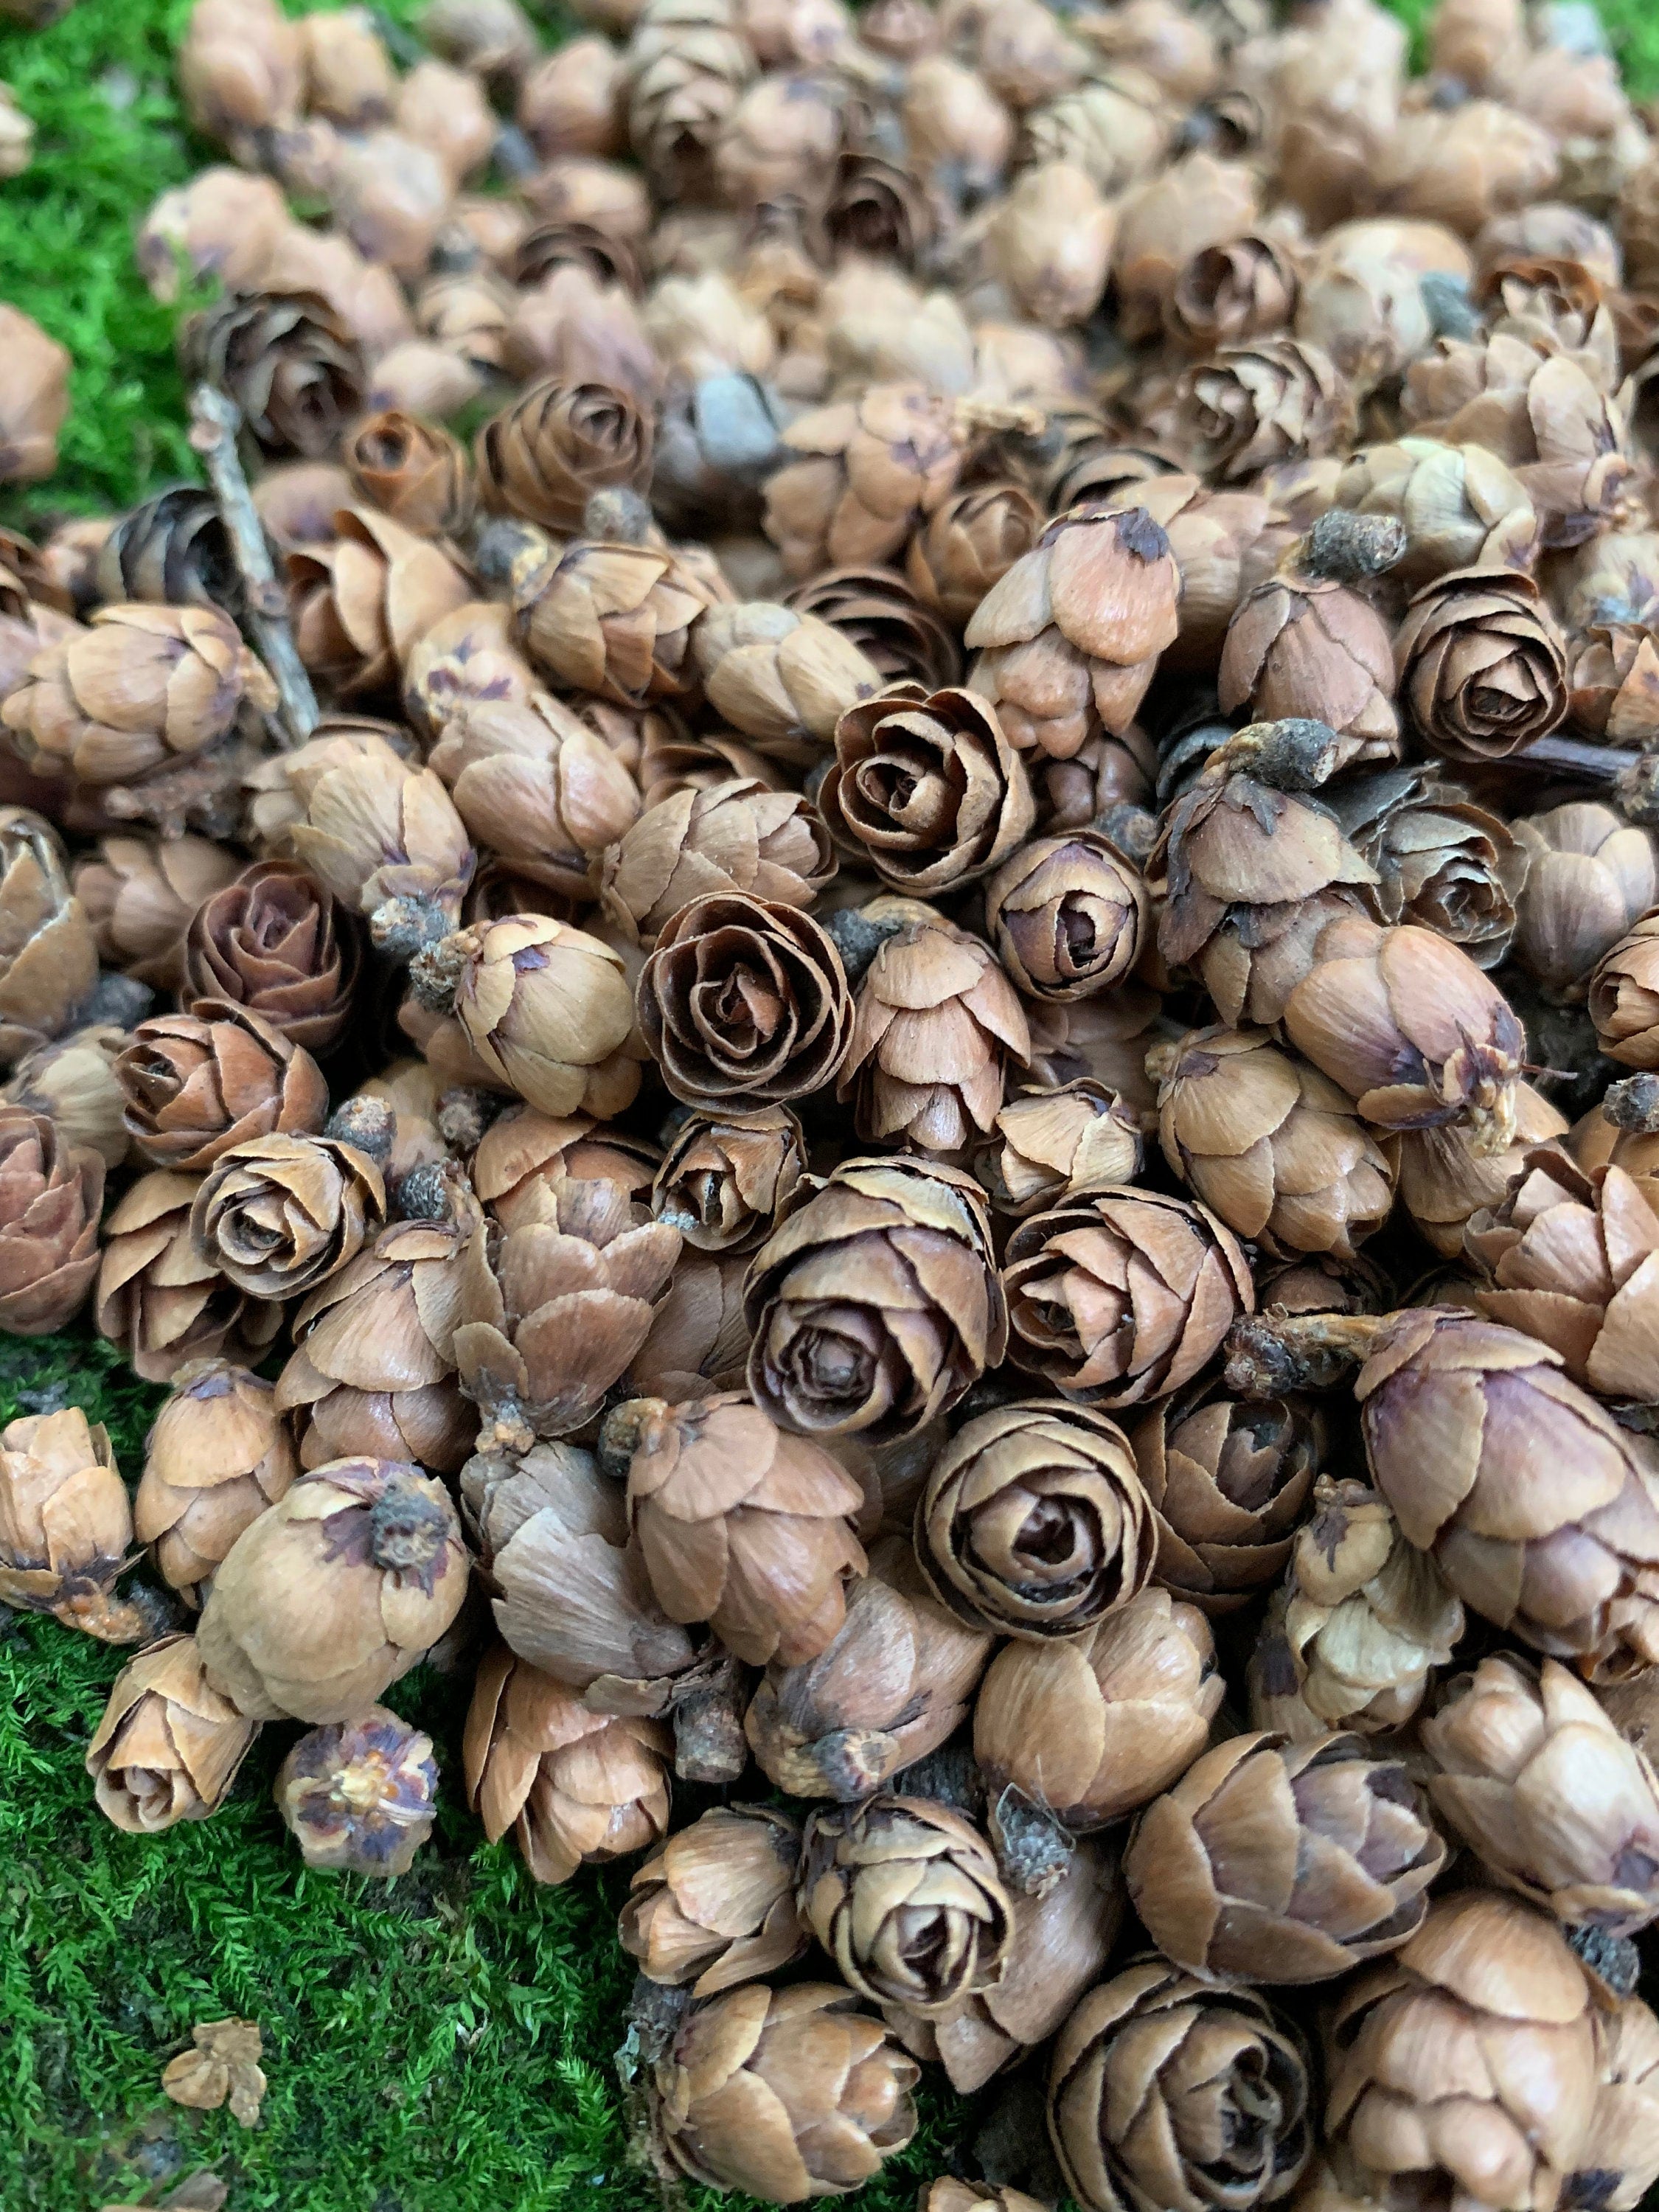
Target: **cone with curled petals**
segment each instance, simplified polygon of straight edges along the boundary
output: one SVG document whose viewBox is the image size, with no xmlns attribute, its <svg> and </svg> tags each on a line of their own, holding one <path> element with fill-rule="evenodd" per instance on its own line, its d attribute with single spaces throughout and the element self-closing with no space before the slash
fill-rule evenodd
<svg viewBox="0 0 1659 2212">
<path fill-rule="evenodd" d="M 182 1000 L 192 1014 L 204 999 L 239 1003 L 307 1052 L 324 1052 L 338 1041 L 349 1018 L 360 966 L 359 939 L 331 896 L 295 861 L 258 861 L 205 897 L 192 916 L 182 945 Z"/>
<path fill-rule="evenodd" d="M 582 1110 L 606 1116 L 625 1109 L 638 1091 L 640 1053 L 623 958 L 601 940 L 546 915 L 517 915 L 493 923 L 477 924 L 448 941 L 463 962 L 453 1009 L 472 1050 L 494 1078 L 544 1115 L 566 1115 Z"/>
<path fill-rule="evenodd" d="M 1659 2177 L 1659 2021 L 1639 1996 L 1626 1998 L 1601 2021 L 1601 2075 L 1594 2115 L 1578 2169 L 1569 2178 L 1561 2203 L 1575 2208 L 1602 2208 L 1602 2212 L 1636 2212 Z"/>
<path fill-rule="evenodd" d="M 817 615 L 764 600 L 710 606 L 692 630 L 692 649 L 708 705 L 767 757 L 802 767 L 812 765 L 832 738 L 842 714 L 883 690 L 881 673 L 858 644 Z"/>
<path fill-rule="evenodd" d="M 243 1364 L 261 1360 L 283 1324 L 281 1304 L 249 1296 L 230 1282 L 220 1267 L 197 1250 L 191 1227 L 191 1207 L 203 1177 L 155 1170 L 131 1184 L 107 1218 L 93 1308 L 94 1323 L 101 1337 L 121 1345 L 134 1371 L 148 1382 L 168 1382 L 185 1362 L 221 1355 Z"/>
<path fill-rule="evenodd" d="M 656 1172 L 652 1195 L 653 1212 L 679 1230 L 688 1246 L 701 1252 L 720 1254 L 744 1252 L 763 1243 L 799 1184 L 805 1165 L 805 1139 L 799 1120 L 789 1108 L 772 1106 L 750 1114 L 690 1113 Z"/>
<path fill-rule="evenodd" d="M 1036 1639 L 1079 1635 L 1136 1596 L 1152 1574 L 1156 1528 L 1127 1437 L 1113 1421 L 1086 1408 L 1041 1400 L 1018 1402 L 975 1417 L 960 1430 L 935 1463 L 917 1509 L 917 1555 L 936 1594 L 963 1619 L 996 1632 Z"/>
<path fill-rule="evenodd" d="M 641 491 L 649 480 L 653 445 L 651 422 L 629 393 L 611 385 L 549 376 L 530 385 L 506 408 L 480 428 L 475 447 L 479 490 L 484 506 L 566 533 L 580 530 L 587 500 L 596 492 L 619 487 Z"/>
<path fill-rule="evenodd" d="M 860 920 L 890 933 L 881 940 L 859 987 L 852 1041 L 837 1083 L 837 1097 L 854 1100 L 854 1127 L 868 1141 L 900 1141 L 918 1152 L 955 1155 L 991 1128 L 1002 1102 L 1008 1061 L 1027 1064 L 1030 1031 L 1018 995 L 988 946 L 921 902 L 889 894 L 861 908 Z"/>
<path fill-rule="evenodd" d="M 1372 1734 L 1402 1727 L 1422 1704 L 1434 1668 L 1445 1665 L 1462 1636 L 1466 1619 L 1461 1603 L 1448 1589 L 1433 1559 L 1406 1542 L 1384 1499 L 1364 1482 L 1321 1473 L 1314 1484 L 1315 1513 L 1297 1534 L 1284 1589 L 1263 1625 L 1249 1672 L 1252 1723 L 1305 1739 L 1334 1728 Z"/>
<path fill-rule="evenodd" d="M 1589 979 L 1589 1007 L 1601 1052 L 1626 1066 L 1644 1070 L 1659 1066 L 1659 909 L 1643 917 L 1607 951 Z"/>
<path fill-rule="evenodd" d="M 588 1419 L 646 1340 L 653 1306 L 665 1289 L 681 1247 L 678 1231 L 648 1219 L 618 1186 L 605 1183 L 568 1183 L 556 1192 L 551 1218 L 533 1219 L 514 1230 L 479 1228 L 468 1243 L 460 1276 L 459 1319 L 453 1346 L 463 1390 L 482 1411 L 479 1449 L 527 1449 L 533 1437 L 566 1434 Z"/>
<path fill-rule="evenodd" d="M 911 540 L 906 560 L 906 577 L 921 597 L 952 623 L 965 624 L 987 593 L 1032 546 L 1042 527 L 1042 511 L 1029 492 L 1014 482 L 997 481 L 969 484 L 949 496 Z"/>
<path fill-rule="evenodd" d="M 103 785 L 131 783 L 205 750 L 233 730 L 243 703 L 267 713 L 276 707 L 276 688 L 263 665 L 246 650 L 229 618 L 215 608 L 120 605 L 100 610 L 88 628 L 72 630 L 30 663 L 30 680 L 9 695 L 0 711 L 16 750 L 41 773 L 61 769 L 84 783 Z"/>
<path fill-rule="evenodd" d="M 9 1102 L 0 1105 L 0 1328 L 20 1336 L 45 1335 L 64 1326 L 82 1306 L 99 1267 L 98 1226 L 105 1181 L 103 1158 L 90 1147 L 70 1142 L 52 1115 Z"/>
<path fill-rule="evenodd" d="M 1176 1174 L 1237 1233 L 1280 1259 L 1296 1253 L 1328 1252 L 1345 1260 L 1386 1220 L 1394 1196 L 1395 1170 L 1337 1085 L 1275 1044 L 1267 1031 L 1217 1027 L 1190 1033 L 1177 1048 L 1159 1089 L 1159 1131 L 1164 1157 Z"/>
<path fill-rule="evenodd" d="M 1510 570 L 1453 570 L 1426 586 L 1412 602 L 1395 642 L 1401 703 L 1413 729 L 1429 750 L 1449 759 L 1477 762 L 1505 758 L 1559 726 L 1568 707 L 1564 641 L 1535 583 Z"/>
<path fill-rule="evenodd" d="M 994 1641 L 989 1632 L 963 1625 L 932 1597 L 908 1541 L 887 1537 L 872 1547 L 869 1574 L 850 1588 L 844 1626 L 821 1655 L 797 1668 L 769 1667 L 744 1716 L 746 1738 L 768 1779 L 790 1796 L 856 1802 L 940 1745 L 963 1723 Z"/>
<path fill-rule="evenodd" d="M 511 1831 L 532 1880 L 555 1887 L 568 1881 L 583 1863 L 599 1863 L 652 1846 L 665 1834 L 669 1815 L 669 1731 L 661 1721 L 594 1713 L 567 1690 L 498 1644 L 489 1650 L 480 1665 L 462 1739 L 467 1798 L 492 1843 Z"/>
<path fill-rule="evenodd" d="M 1014 747 L 1068 759 L 1098 726 L 1120 734 L 1132 722 L 1152 678 L 1158 654 L 1176 641 L 1181 578 L 1163 527 L 1144 507 L 1080 507 L 1051 523 L 1034 550 L 1022 557 L 983 599 L 964 632 L 967 645 L 981 651 L 969 680 L 997 704 L 1003 728 Z"/>
<path fill-rule="evenodd" d="M 222 1806 L 258 1729 L 206 1681 L 195 1638 L 173 1635 L 148 1645 L 118 1674 L 84 1758 L 99 1808 L 120 1830 L 152 1835 L 183 1820 L 208 1818 Z"/>
<path fill-rule="evenodd" d="M 1452 1309 L 1410 1309 L 1384 1324 L 1355 1383 L 1370 1474 L 1410 1543 L 1433 1554 L 1451 1589 L 1470 1607 L 1547 1655 L 1577 1662 L 1589 1679 L 1612 1679 L 1659 1661 L 1659 1451 L 1645 1438 L 1625 1431 L 1565 1373 L 1561 1356 L 1516 1331 Z"/>
<path fill-rule="evenodd" d="M 1394 1957 L 1361 1974 L 1335 2001 L 1326 2029 L 1326 2139 L 1361 2197 L 1382 2202 L 1395 2187 L 1431 2191 L 1465 2206 L 1523 2212 L 1557 2203 L 1565 2178 L 1579 2166 L 1592 2124 L 1600 2078 L 1596 2036 L 1588 1979 L 1554 1923 L 1528 1905 L 1479 1889 L 1437 1900 L 1422 1926 Z"/>
<path fill-rule="evenodd" d="M 1139 1404 L 1181 1389 L 1209 1362 L 1238 1315 L 1255 1310 L 1249 1266 L 1231 1232 L 1206 1208 L 1142 1188 L 1109 1188 L 1085 1193 L 1069 1203 L 1022 1222 L 1008 1242 L 1004 1274 L 1013 1363 L 1080 1402 L 1110 1408 Z"/>
<path fill-rule="evenodd" d="M 1296 1745 L 1273 1735 L 1237 1736 L 1205 1753 L 1173 1789 L 1146 1808 L 1124 1860 L 1131 1901 L 1164 1955 L 1202 1978 L 1291 1984 L 1328 1979 L 1407 1941 L 1424 1923 L 1429 1887 L 1445 1864 L 1446 1847 L 1401 1762 L 1376 1756 L 1359 1736 L 1336 1735 Z M 1253 1841 L 1249 1855 L 1237 1854 L 1232 1838 L 1248 1831 Z"/>
<path fill-rule="evenodd" d="M 1333 802 L 1347 836 L 1379 878 L 1371 894 L 1378 920 L 1428 927 L 1462 948 L 1483 969 L 1495 967 L 1508 955 L 1528 868 L 1528 848 L 1508 825 L 1430 766 L 1385 770 L 1337 793 Z"/>
<path fill-rule="evenodd" d="M 1214 1617 L 1235 1610 L 1281 1571 L 1326 1448 L 1326 1423 L 1316 1401 L 1291 1396 L 1242 1401 L 1201 1382 L 1160 1402 L 1131 1431 L 1137 1465 L 1156 1520 L 1158 1581 Z"/>
<path fill-rule="evenodd" d="M 476 1422 L 456 1383 L 453 1340 L 459 1313 L 463 1256 L 471 1220 L 393 1222 L 349 1263 L 313 1291 L 294 1316 L 295 1346 L 276 1387 L 277 1410 L 295 1415 L 301 1462 L 313 1468 L 330 1459 L 361 1455 L 412 1459 L 441 1474 L 457 1472 L 471 1449 Z"/>
<path fill-rule="evenodd" d="M 1569 1925 L 1592 1927 L 1610 1936 L 1632 1935 L 1659 1915 L 1659 1784 L 1644 1753 L 1622 1736 L 1593 1693 L 1557 1662 L 1547 1659 L 1535 1668 L 1517 1656 L 1492 1655 L 1447 1684 L 1443 1700 L 1421 1725 L 1420 1740 L 1432 1763 L 1427 1784 L 1434 1808 L 1454 1835 L 1472 1847 L 1488 1873 Z"/>
<path fill-rule="evenodd" d="M 1319 934 L 1315 963 L 1283 1004 L 1285 1028 L 1292 1045 L 1352 1097 L 1363 1119 L 1384 1130 L 1412 1131 L 1460 1122 L 1469 1125 L 1477 1151 L 1501 1151 L 1515 1127 L 1516 1089 L 1525 1052 L 1525 1032 L 1506 999 L 1462 951 L 1432 932 L 1407 924 L 1386 929 L 1358 916 L 1332 922 Z"/>
<path fill-rule="evenodd" d="M 927 2017 L 889 2002 L 883 2014 L 905 2047 L 926 2062 L 942 2063 L 954 2089 L 969 2096 L 1053 2035 L 1083 1994 L 1103 1972 L 1124 1915 L 1122 1885 L 1115 1854 L 1104 1842 L 1084 1838 L 1075 1846 L 1056 1882 L 1039 1895 L 1014 1892 L 1010 1898 L 1010 1936 L 1002 1974 L 996 1984 Z M 1018 2191 L 1002 2191 L 992 2200 L 1004 2212 L 1024 2212 Z"/>
<path fill-rule="evenodd" d="M 878 2174 L 887 2155 L 908 2143 L 917 2124 L 911 2093 L 920 2070 L 876 2018 L 858 2009 L 855 1996 L 840 1987 L 805 1982 L 778 1991 L 757 1984 L 729 1991 L 690 2011 L 654 2071 L 653 2121 L 669 2158 L 677 2169 L 714 2188 L 743 2190 L 775 2203 L 793 2204 L 818 2195 L 842 2195 Z"/>
<path fill-rule="evenodd" d="M 356 495 L 382 511 L 404 528 L 422 536 L 453 536 L 471 520 L 475 490 L 465 450 L 446 428 L 395 409 L 369 416 L 354 428 L 345 441 L 342 456 Z"/>
<path fill-rule="evenodd" d="M 708 1108 L 786 1103 L 826 1087 L 846 1056 L 853 1026 L 853 1006 L 840 953 L 822 927 L 793 906 L 732 892 L 694 900 L 665 922 L 635 987 L 640 1029 L 671 1092 L 686 1104 Z"/>
<path fill-rule="evenodd" d="M 351 1719 L 413 1666 L 453 1623 L 466 1594 L 468 1561 L 453 1506 L 441 1485 L 407 1462 L 347 1458 L 303 1475 L 241 1534 L 215 1575 L 197 1634 L 207 1680 L 250 1719 L 295 1718 L 315 1724 Z"/>
<path fill-rule="evenodd" d="M 248 1297 L 276 1300 L 299 1297 L 346 1266 L 386 1222 L 384 1178 L 372 1160 L 354 1146 L 324 1136 L 275 1134 L 239 1141 L 225 1149 L 203 1179 L 191 1203 L 191 1234 L 202 1257 Z"/>
<path fill-rule="evenodd" d="M 818 792 L 830 829 L 863 857 L 884 881 L 900 890 L 927 897 L 966 884 L 992 872 L 1030 834 L 1036 807 L 1024 764 L 1006 739 L 994 708 L 970 690 L 925 690 L 921 684 L 897 684 L 842 714 L 836 729 L 836 758 Z"/>
<path fill-rule="evenodd" d="M 114 1066 L 124 1095 L 125 1125 L 139 1155 L 150 1164 L 187 1171 L 205 1170 L 233 1146 L 274 1133 L 314 1134 L 323 1125 L 328 1105 L 327 1083 L 310 1054 L 258 1016 L 235 1004 L 209 999 L 197 1001 L 201 1012 L 155 1017 L 138 1024 Z"/>
<path fill-rule="evenodd" d="M 997 1114 L 994 1132 L 974 1158 L 973 1168 L 998 1214 L 1021 1218 L 1054 1207 L 1085 1190 L 1134 1181 L 1143 1157 L 1140 1118 L 1115 1090 L 1085 1076 L 1052 1089 L 1036 1085 L 1023 1087 Z"/>
<path fill-rule="evenodd" d="M 836 872 L 836 861 L 823 818 L 811 803 L 796 792 L 772 790 L 752 778 L 736 778 L 704 790 L 676 792 L 647 810 L 605 854 L 599 882 L 605 912 L 629 938 L 650 945 L 661 927 L 693 900 L 730 893 L 787 906 L 808 907 Z"/>
<path fill-rule="evenodd" d="M 1153 1587 L 1113 1611 L 1081 1637 L 1010 1643 L 992 1662 L 974 1711 L 974 1752 L 994 1793 L 1012 1789 L 1078 1833 L 1097 1829 L 1146 1803 L 1177 1778 L 1204 1747 L 1224 1693 L 1210 1625 L 1197 1609 Z"/>
<path fill-rule="evenodd" d="M 1165 2212 L 1206 2212 L 1219 2203 L 1244 2212 L 1288 2198 L 1307 2165 L 1314 2144 L 1310 2059 L 1299 2030 L 1252 1990 L 1213 1990 L 1178 1968 L 1155 1959 L 1134 1962 L 1085 1997 L 1064 2025 L 1054 2045 L 1048 2079 L 1049 2130 L 1068 2186 L 1085 2212 L 1123 2212 L 1126 2206 L 1159 2206 Z"/>
<path fill-rule="evenodd" d="M 714 1395 L 676 1407 L 649 1399 L 623 1407 L 612 1416 L 635 1445 L 627 1474 L 629 1526 L 658 1601 L 670 1619 L 688 1624 L 707 1621 L 726 1650 L 750 1665 L 795 1666 L 817 1656 L 841 1631 L 846 1618 L 846 1582 L 867 1565 L 848 1521 L 863 1503 L 860 1489 L 823 1448 L 781 1431 L 738 1393 Z"/>
<path fill-rule="evenodd" d="M 1052 1002 L 1094 995 L 1127 980 L 1152 939 L 1150 904 L 1141 874 L 1103 835 L 1085 827 L 1034 840 L 1008 859 L 986 886 L 986 925 L 1012 979 L 1026 995 Z"/>
<path fill-rule="evenodd" d="M 1329 456 L 1344 447 L 1353 422 L 1353 395 L 1328 354 L 1318 345 L 1281 334 L 1218 348 L 1213 355 L 1180 371 L 1169 406 L 1150 425 L 1190 458 L 1190 465 L 1223 484 L 1243 484 L 1271 465 Z"/>
<path fill-rule="evenodd" d="M 878 2003 L 896 2005 L 921 2018 L 935 2017 L 1001 1981 L 1012 1938 L 1012 1907 L 989 1844 L 962 1815 L 923 1797 L 883 1796 L 862 1806 L 817 1811 L 806 1828 L 799 1882 L 802 1916 L 851 1988 Z"/>
<path fill-rule="evenodd" d="M 963 1171 L 943 1164 L 899 1158 L 846 1160 L 793 1209 L 750 1263 L 744 1302 L 753 1334 L 747 1377 L 755 1401 L 786 1429 L 824 1437 L 855 1431 L 873 1443 L 911 1434 L 956 1405 L 981 1375 L 1000 1363 L 1007 1343 L 1006 1305 L 993 1263 L 988 1218 L 981 1189 Z"/>
<path fill-rule="evenodd" d="M 343 508 L 335 516 L 335 536 L 328 546 L 300 549 L 287 557 L 296 647 L 307 668 L 343 700 L 360 695 L 377 696 L 394 685 L 415 645 L 442 618 L 469 602 L 470 578 L 440 546 L 371 508 Z"/>
<path fill-rule="evenodd" d="M 797 1911 L 795 1884 L 801 1845 L 800 1829 L 785 1814 L 764 1806 L 714 1806 L 665 1844 L 634 1875 L 620 1918 L 619 1940 L 649 1981 L 686 1988 L 699 2000 L 776 1972 L 793 1962 L 811 1942 Z"/>
<path fill-rule="evenodd" d="M 212 1574 L 246 1527 L 284 1494 L 298 1473 L 295 1454 L 270 1384 L 224 1359 L 191 1363 L 180 1370 L 147 1439 L 144 1468 L 132 1506 L 137 1540 L 151 1547 L 162 1578 L 198 1607 Z"/>
</svg>

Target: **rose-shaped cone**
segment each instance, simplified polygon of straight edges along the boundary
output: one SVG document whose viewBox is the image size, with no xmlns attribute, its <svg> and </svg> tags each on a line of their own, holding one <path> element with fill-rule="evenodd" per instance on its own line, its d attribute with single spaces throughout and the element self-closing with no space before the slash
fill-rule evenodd
<svg viewBox="0 0 1659 2212">
<path fill-rule="evenodd" d="M 666 1842 L 633 1876 L 618 1929 L 622 1944 L 648 1979 L 673 1986 L 688 1986 L 701 1999 L 780 1970 L 802 1954 L 811 1940 L 799 1920 L 794 1887 L 801 1844 L 800 1831 L 785 1814 L 758 1806 L 716 1806 Z"/>
</svg>

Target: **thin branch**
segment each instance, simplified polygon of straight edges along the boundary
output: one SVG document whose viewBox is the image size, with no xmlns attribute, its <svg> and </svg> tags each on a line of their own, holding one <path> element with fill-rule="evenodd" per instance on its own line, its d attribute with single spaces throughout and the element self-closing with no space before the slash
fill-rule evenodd
<svg viewBox="0 0 1659 2212">
<path fill-rule="evenodd" d="M 204 458 L 245 587 L 247 625 L 280 693 L 279 720 L 284 739 L 290 748 L 306 742 L 319 714 L 310 678 L 299 657 L 289 623 L 287 599 L 276 576 L 270 548 L 237 452 L 237 436 L 243 421 L 239 408 L 227 396 L 204 382 L 191 394 L 191 444 Z"/>
</svg>

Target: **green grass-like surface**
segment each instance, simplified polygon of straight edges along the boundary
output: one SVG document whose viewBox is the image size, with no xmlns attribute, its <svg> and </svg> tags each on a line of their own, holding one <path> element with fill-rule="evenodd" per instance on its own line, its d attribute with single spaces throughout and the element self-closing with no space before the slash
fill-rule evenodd
<svg viewBox="0 0 1659 2212">
<path fill-rule="evenodd" d="M 231 2212 L 629 2212 L 659 2203 L 659 2188 L 628 2161 L 611 2061 L 629 1978 L 611 1931 L 624 1874 L 538 1891 L 507 1846 L 486 1847 L 458 1800 L 463 1685 L 416 1674 L 388 1700 L 435 1735 L 447 1782 L 439 1831 L 411 1875 L 388 1887 L 306 1873 L 270 1802 L 270 1779 L 294 1730 L 267 1729 L 220 1816 L 149 1840 L 118 1834 L 94 1811 L 82 1757 L 122 1656 L 50 1622 L 20 1620 L 0 1632 L 0 2205 L 8 2212 L 72 2212 L 149 2197 L 209 2163 L 231 2184 Z M 172 85 L 171 58 L 189 0 L 87 0 L 44 33 L 0 30 L 0 70 L 38 125 L 33 167 L 0 188 L 0 295 L 31 313 L 74 355 L 73 408 L 52 483 L 0 496 L 0 519 L 37 527 L 56 514 L 114 510 L 195 470 L 184 433 L 184 395 L 172 348 L 176 311 L 153 303 L 131 263 L 131 228 L 155 195 L 216 157 L 191 136 Z M 0 1422 L 25 1409 L 17 1394 L 62 1378 L 72 1400 L 109 1426 L 130 1481 L 159 1395 L 134 1381 L 107 1347 L 76 1337 L 0 1346 Z M 198 2021 L 233 2013 L 260 2021 L 270 2087 L 259 2129 L 172 2106 L 160 2094 L 161 2070 Z M 872 2212 L 898 2212 L 941 2160 L 960 2114 L 935 2092 L 919 2142 L 860 2202 Z M 1659 92 L 1659 13 L 1648 0 L 1621 0 L 1605 13 L 1637 95 Z M 410 22 L 420 0 L 387 0 L 385 15 Z M 1422 0 L 1403 0 L 1400 13 L 1420 21 Z"/>
</svg>

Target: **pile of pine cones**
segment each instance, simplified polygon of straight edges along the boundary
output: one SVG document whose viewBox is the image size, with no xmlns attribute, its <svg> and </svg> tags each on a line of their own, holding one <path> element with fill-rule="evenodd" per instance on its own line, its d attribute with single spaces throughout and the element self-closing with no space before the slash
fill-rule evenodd
<svg viewBox="0 0 1659 2212">
<path fill-rule="evenodd" d="M 1629 2212 L 1659 2174 L 1659 2021 L 1637 1995 L 1638 1934 L 1659 1911 L 1659 158 L 1581 6 L 1444 0 L 1410 83 L 1401 25 L 1367 0 L 1308 0 L 1276 27 L 1260 0 L 1130 0 L 1058 15 L 1037 1 L 585 0 L 591 33 L 547 53 L 515 0 L 435 0 L 410 52 L 358 8 L 290 21 L 270 0 L 198 0 L 179 64 L 192 118 L 228 154 L 138 225 L 140 265 L 179 318 L 205 488 L 0 547 L 0 1327 L 27 1337 L 81 1313 L 167 1397 L 135 1492 L 79 1410 L 32 1413 L 0 1434 L 0 1600 L 135 1646 L 86 1757 L 100 1806 L 136 1832 L 214 1813 L 262 1725 L 300 1723 L 275 1794 L 310 1865 L 403 1872 L 434 1823 L 433 1744 L 376 1701 L 422 1656 L 476 1669 L 463 1786 L 540 1882 L 635 1856 L 620 1940 L 641 1972 L 627 2049 L 660 2168 L 784 2203 L 854 2189 L 911 2137 L 920 2063 L 1006 2103 L 929 2212 L 1075 2197 L 1086 2211 Z M 70 365 L 27 317 L 0 306 L 0 479 L 51 474 Z"/>
</svg>

